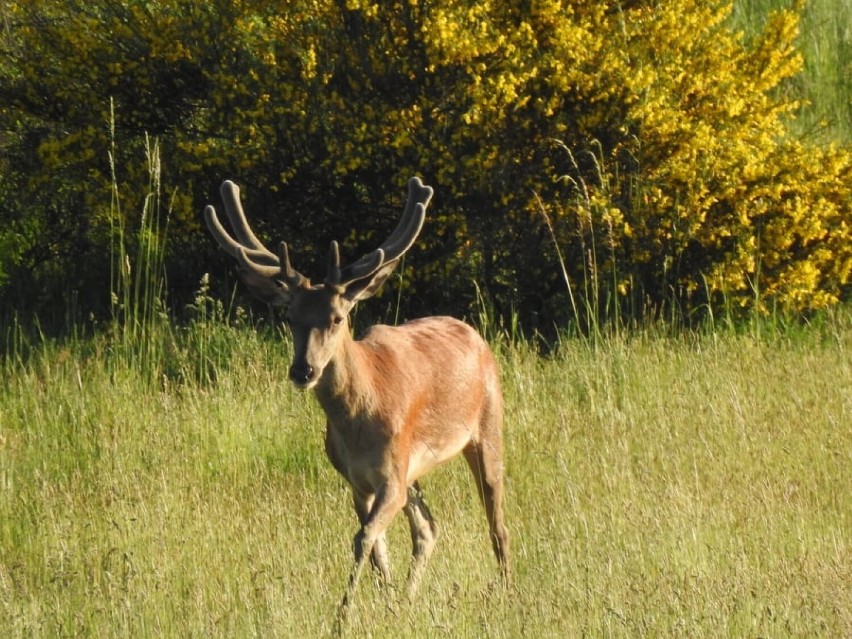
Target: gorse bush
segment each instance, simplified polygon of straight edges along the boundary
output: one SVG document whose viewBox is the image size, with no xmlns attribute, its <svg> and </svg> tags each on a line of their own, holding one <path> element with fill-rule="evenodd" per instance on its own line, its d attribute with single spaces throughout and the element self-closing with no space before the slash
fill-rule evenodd
<svg viewBox="0 0 852 639">
<path fill-rule="evenodd" d="M 850 212 L 852 162 L 848 148 L 816 147 L 795 139 L 786 128 L 798 105 L 785 84 L 803 64 L 796 45 L 798 19 L 795 10 L 776 12 L 760 34 L 748 38 L 730 29 L 730 7 L 708 0 L 616 2 L 545 1 L 516 4 L 469 0 L 370 2 L 353 0 L 252 3 L 218 0 L 193 6 L 178 2 L 74 2 L 14 0 L 4 6 L 0 61 L 0 252 L 0 285 L 7 301 L 38 307 L 73 289 L 88 309 L 107 299 L 102 255 L 109 242 L 109 197 L 116 178 L 124 190 L 144 189 L 145 177 L 131 160 L 117 158 L 116 177 L 108 169 L 110 103 L 115 105 L 115 141 L 127 159 L 141 152 L 146 134 L 157 139 L 165 167 L 161 192 L 169 194 L 168 282 L 174 296 L 186 298 L 205 270 L 229 268 L 199 224 L 199 212 L 225 177 L 240 182 L 251 217 L 267 239 L 288 239 L 298 267 L 310 272 L 334 237 L 353 258 L 395 221 L 407 178 L 416 173 L 437 189 L 427 226 L 404 279 L 402 316 L 436 311 L 469 312 L 480 291 L 500 314 L 518 313 L 527 325 L 546 327 L 573 321 L 579 308 L 605 314 L 729 308 L 809 310 L 833 304 L 847 295 L 852 259 Z"/>
<path fill-rule="evenodd" d="M 764 309 L 771 303 L 795 310 L 823 307 L 839 300 L 850 273 L 850 210 L 852 175 L 849 150 L 812 148 L 783 135 L 784 116 L 796 105 L 776 93 L 780 82 L 797 71 L 801 61 L 793 46 L 797 21 L 794 13 L 776 13 L 762 37 L 749 48 L 725 26 L 726 11 L 684 1 L 664 11 L 637 12 L 625 25 L 625 52 L 607 51 L 597 66 L 617 76 L 611 84 L 624 87 L 617 103 L 618 112 L 608 119 L 620 127 L 610 132 L 609 143 L 584 151 L 595 167 L 591 175 L 580 166 L 576 140 L 567 148 L 566 192 L 562 200 L 554 200 L 554 214 L 562 223 L 564 245 L 574 247 L 574 273 L 587 264 L 601 275 L 599 280 L 613 298 L 634 293 L 656 305 L 666 298 L 690 306 L 730 303 Z"/>
</svg>

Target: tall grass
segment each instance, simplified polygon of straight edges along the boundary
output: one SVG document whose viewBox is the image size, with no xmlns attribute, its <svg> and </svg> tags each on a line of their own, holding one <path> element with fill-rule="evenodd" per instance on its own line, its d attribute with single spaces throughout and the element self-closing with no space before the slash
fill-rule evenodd
<svg viewBox="0 0 852 639">
<path fill-rule="evenodd" d="M 498 571 L 490 552 L 483 513 L 464 462 L 454 462 L 426 477 L 423 488 L 443 532 L 416 604 L 407 605 L 402 591 L 364 582 L 353 613 L 351 635 L 381 637 L 653 636 L 838 637 L 852 634 L 852 566 L 849 562 L 852 452 L 852 320 L 842 312 L 805 331 L 762 335 L 722 332 L 665 337 L 646 332 L 608 338 L 596 344 L 566 337 L 547 359 L 520 340 L 497 342 L 506 399 L 508 510 L 516 584 L 511 592 L 496 586 Z M 201 323 L 173 334 L 177 352 L 204 363 L 209 375 L 176 376 L 154 386 L 132 360 L 112 355 L 107 337 L 62 345 L 49 342 L 3 361 L 0 388 L 0 626 L 9 637 L 87 636 L 326 636 L 351 562 L 351 538 L 357 526 L 347 488 L 322 454 L 323 415 L 310 396 L 296 391 L 287 383 L 288 345 L 245 324 Z M 398 579 L 405 575 L 411 545 L 403 518 L 390 529 L 394 571 Z M 216 356 L 216 341 L 229 342 L 227 357 Z"/>
<path fill-rule="evenodd" d="M 800 44 L 804 60 L 804 72 L 788 86 L 794 97 L 805 102 L 793 124 L 798 133 L 845 145 L 852 141 L 852 4 L 845 0 L 808 0 L 803 3 Z M 732 21 L 750 37 L 760 31 L 771 11 L 794 6 L 793 0 L 735 0 Z"/>
<path fill-rule="evenodd" d="M 131 358 L 153 379 L 157 377 L 168 347 L 170 327 L 165 307 L 166 278 L 165 261 L 169 209 L 164 210 L 161 188 L 161 163 L 158 143 L 145 136 L 145 173 L 147 181 L 137 215 L 129 215 L 125 208 L 116 174 L 117 150 L 115 140 L 114 108 L 111 100 L 110 122 L 111 144 L 109 155 L 112 184 L 109 215 L 110 229 L 110 301 L 111 329 L 115 337 L 112 347 L 118 349 L 124 357 Z M 138 221 L 131 226 L 130 219 Z"/>
</svg>

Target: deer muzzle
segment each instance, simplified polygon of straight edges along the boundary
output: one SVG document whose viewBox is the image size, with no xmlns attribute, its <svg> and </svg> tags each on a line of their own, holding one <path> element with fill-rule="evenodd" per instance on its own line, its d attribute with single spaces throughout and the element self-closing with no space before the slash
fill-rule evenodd
<svg viewBox="0 0 852 639">
<path fill-rule="evenodd" d="M 306 362 L 301 363 L 293 363 L 289 370 L 289 376 L 292 382 L 300 387 L 308 387 L 315 379 L 315 371 L 313 367 Z"/>
</svg>

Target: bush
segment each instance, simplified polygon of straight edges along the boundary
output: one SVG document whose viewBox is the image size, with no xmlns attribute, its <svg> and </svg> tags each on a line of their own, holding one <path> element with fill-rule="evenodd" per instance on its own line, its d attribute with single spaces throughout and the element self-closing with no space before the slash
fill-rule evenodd
<svg viewBox="0 0 852 639">
<path fill-rule="evenodd" d="M 609 2 L 543 1 L 517 4 L 466 0 L 374 3 L 355 0 L 248 3 L 218 0 L 194 7 L 178 1 L 105 3 L 14 0 L 4 8 L 6 29 L 0 56 L 0 137 L 2 148 L 0 271 L 6 301 L 34 303 L 37 290 L 77 290 L 86 309 L 108 299 L 102 257 L 115 228 L 136 228 L 131 219 L 111 224 L 110 194 L 115 183 L 126 202 L 142 195 L 145 167 L 135 168 L 146 133 L 157 138 L 165 162 L 162 191 L 170 201 L 168 273 L 173 297 L 186 297 L 203 272 L 230 268 L 199 224 L 202 205 L 215 199 L 218 183 L 229 177 L 243 185 L 246 207 L 264 237 L 292 242 L 298 269 L 317 268 L 329 239 L 344 239 L 344 253 L 353 258 L 374 245 L 395 222 L 408 176 L 419 174 L 438 190 L 426 229 L 406 271 L 403 316 L 440 311 L 466 313 L 476 301 L 476 281 L 499 312 L 545 328 L 575 320 L 565 276 L 579 308 L 640 314 L 676 307 L 685 313 L 717 306 L 814 310 L 846 297 L 851 267 L 849 149 L 817 148 L 796 140 L 785 131 L 795 103 L 782 89 L 802 64 L 796 49 L 797 14 L 788 10 L 776 13 L 760 36 L 747 40 L 730 29 L 727 8 L 709 0 Z M 109 135 L 110 104 L 114 104 L 115 134 Z M 116 156 L 116 176 L 110 171 L 109 150 Z M 560 272 L 554 240 L 567 270 Z"/>
</svg>

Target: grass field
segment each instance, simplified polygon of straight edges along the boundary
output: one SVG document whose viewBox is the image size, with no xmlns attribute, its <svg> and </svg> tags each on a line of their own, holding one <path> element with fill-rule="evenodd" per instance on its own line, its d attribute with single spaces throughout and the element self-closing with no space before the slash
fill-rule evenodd
<svg viewBox="0 0 852 639">
<path fill-rule="evenodd" d="M 409 605 L 402 594 L 410 547 L 405 518 L 394 523 L 389 538 L 398 588 L 362 581 L 349 629 L 352 637 L 851 637 L 852 623 L 852 315 L 848 308 L 805 328 L 768 323 L 671 335 L 651 329 L 591 341 L 566 338 L 546 357 L 527 344 L 494 336 L 506 395 L 507 517 L 513 544 L 514 589 L 500 587 L 482 511 L 466 466 L 460 459 L 438 470 L 421 482 L 442 534 L 416 601 Z M 186 328 L 163 324 L 154 311 L 88 337 L 45 340 L 24 337 L 16 327 L 3 328 L 0 349 L 0 637 L 320 637 L 329 635 L 351 561 L 351 539 L 357 528 L 347 487 L 326 462 L 322 448 L 324 418 L 311 395 L 295 391 L 287 380 L 288 342 L 239 321 L 224 322 L 216 309 Z M 801 80 L 815 105 L 800 124 L 805 132 L 825 126 L 840 144 L 848 140 L 848 2 L 809 2 L 805 26 L 807 69 L 823 69 L 826 81 Z M 742 21 L 757 25 L 775 0 L 739 1 Z M 836 71 L 844 81 L 836 99 L 831 79 Z M 132 306 L 129 286 L 115 302 Z"/>
<path fill-rule="evenodd" d="M 567 338 L 549 358 L 522 344 L 497 343 L 507 402 L 508 521 L 513 539 L 514 589 L 503 590 L 488 542 L 485 521 L 466 468 L 460 459 L 428 476 L 423 487 L 443 533 L 415 604 L 408 605 L 399 590 L 363 582 L 349 628 L 353 637 L 639 637 L 839 637 L 852 635 L 852 520 L 852 321 L 842 313 L 808 330 L 656 336 L 649 332 L 592 343 Z M 202 322 L 186 330 L 165 328 L 149 341 L 164 344 L 147 360 L 105 336 L 38 345 L 9 332 L 0 388 L 0 626 L 8 636 L 318 637 L 328 635 L 350 565 L 350 543 L 357 526 L 347 489 L 322 456 L 323 418 L 312 396 L 294 391 L 286 381 L 287 343 L 246 328 Z M 397 583 L 403 585 L 410 548 L 406 523 L 403 517 L 392 526 L 390 540 Z"/>
</svg>

